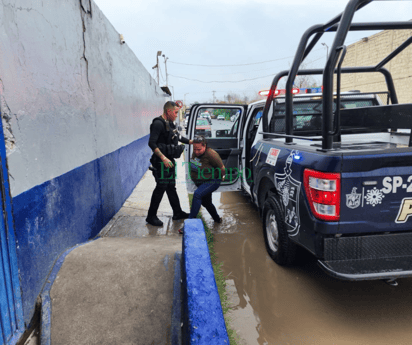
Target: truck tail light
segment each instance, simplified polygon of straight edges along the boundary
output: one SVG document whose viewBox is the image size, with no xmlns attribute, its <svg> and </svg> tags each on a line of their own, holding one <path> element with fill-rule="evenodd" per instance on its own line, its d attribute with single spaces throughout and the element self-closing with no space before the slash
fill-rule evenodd
<svg viewBox="0 0 412 345">
<path fill-rule="evenodd" d="M 308 169 L 304 170 L 304 186 L 311 210 L 316 218 L 327 221 L 338 221 L 340 217 L 340 173 L 326 173 Z"/>
</svg>

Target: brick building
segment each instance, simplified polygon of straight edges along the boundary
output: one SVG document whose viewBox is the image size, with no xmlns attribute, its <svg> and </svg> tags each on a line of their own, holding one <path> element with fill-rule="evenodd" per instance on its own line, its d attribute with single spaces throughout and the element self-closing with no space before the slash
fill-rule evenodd
<svg viewBox="0 0 412 345">
<path fill-rule="evenodd" d="M 363 39 L 347 47 L 347 54 L 343 63 L 342 67 L 359 66 L 372 66 L 377 64 L 412 35 L 412 30 L 392 30 L 388 31 L 383 31 Z M 395 88 L 397 92 L 399 103 L 412 103 L 412 44 L 403 51 L 385 66 L 391 73 L 394 80 Z M 364 92 L 388 91 L 382 73 L 363 73 L 361 74 L 343 74 L 341 86 L 342 91 L 354 90 L 355 89 Z"/>
</svg>

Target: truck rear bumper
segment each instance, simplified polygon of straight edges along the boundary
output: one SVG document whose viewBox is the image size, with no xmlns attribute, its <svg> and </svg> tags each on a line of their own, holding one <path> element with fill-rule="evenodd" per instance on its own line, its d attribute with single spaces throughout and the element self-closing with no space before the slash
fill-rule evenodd
<svg viewBox="0 0 412 345">
<path fill-rule="evenodd" d="M 366 280 L 389 279 L 412 277 L 412 256 L 405 256 L 403 257 L 384 258 L 374 259 L 351 260 L 325 261 L 319 260 L 318 263 L 320 267 L 330 275 L 336 278 L 344 280 Z"/>
<path fill-rule="evenodd" d="M 321 268 L 331 275 L 339 279 L 352 280 L 362 280 L 389 279 L 412 276 L 412 232 L 404 233 L 390 233 L 374 235 L 354 236 L 335 238 L 324 238 L 324 259 L 318 262 Z"/>
</svg>

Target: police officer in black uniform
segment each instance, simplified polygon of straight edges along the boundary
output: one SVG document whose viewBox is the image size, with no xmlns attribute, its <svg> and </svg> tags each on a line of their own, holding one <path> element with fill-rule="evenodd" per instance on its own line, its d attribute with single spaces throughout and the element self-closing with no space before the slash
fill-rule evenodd
<svg viewBox="0 0 412 345">
<path fill-rule="evenodd" d="M 164 107 L 164 111 L 162 115 L 154 119 L 150 127 L 149 147 L 152 149 L 153 153 L 151 160 L 152 165 L 151 169 L 156 181 L 156 187 L 153 192 L 146 220 L 149 224 L 156 226 L 162 226 L 163 222 L 157 217 L 157 211 L 165 191 L 173 211 L 173 220 L 186 219 L 190 215 L 181 209 L 180 202 L 176 191 L 175 158 L 179 158 L 184 149 L 184 145 L 178 145 L 179 141 L 185 144 L 192 144 L 193 141 L 180 136 L 175 126 L 174 122 L 180 109 L 176 103 L 170 101 L 165 103 Z"/>
</svg>

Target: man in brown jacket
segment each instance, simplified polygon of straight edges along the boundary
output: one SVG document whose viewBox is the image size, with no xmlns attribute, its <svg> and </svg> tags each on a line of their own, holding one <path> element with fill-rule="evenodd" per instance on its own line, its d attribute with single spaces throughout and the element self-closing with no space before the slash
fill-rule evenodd
<svg viewBox="0 0 412 345">
<path fill-rule="evenodd" d="M 189 218 L 196 218 L 202 204 L 212 217 L 215 222 L 219 223 L 222 221 L 215 207 L 212 202 L 212 193 L 218 189 L 222 181 L 224 181 L 226 169 L 219 154 L 214 150 L 207 147 L 207 143 L 205 137 L 198 137 L 193 145 L 193 153 L 190 162 L 190 166 L 191 178 L 198 187 L 194 193 Z M 180 229 L 178 233 L 183 234 L 183 229 Z"/>
</svg>

